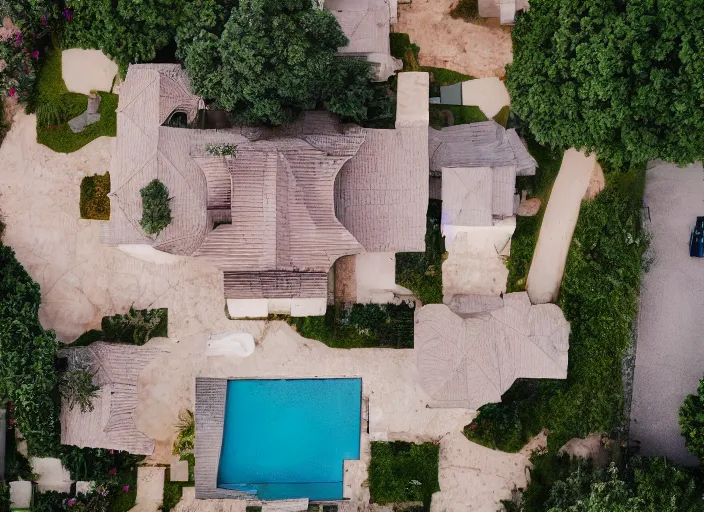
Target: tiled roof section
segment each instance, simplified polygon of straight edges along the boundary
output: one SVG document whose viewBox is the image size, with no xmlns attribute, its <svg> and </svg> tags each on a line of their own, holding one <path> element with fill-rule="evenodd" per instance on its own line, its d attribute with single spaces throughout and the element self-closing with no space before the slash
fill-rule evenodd
<svg viewBox="0 0 704 512">
<path fill-rule="evenodd" d="M 122 450 L 135 454 L 150 455 L 154 448 L 154 441 L 138 430 L 134 420 L 134 411 L 137 405 L 137 383 L 140 372 L 161 352 L 159 348 L 150 348 L 125 344 L 97 342 L 85 347 L 62 349 L 59 356 L 68 358 L 70 370 L 81 369 L 95 373 L 94 382 L 101 387 L 99 394 L 93 401 L 94 410 L 83 413 L 78 406 L 71 411 L 64 402 L 61 411 L 61 443 L 65 444 L 86 447 Z"/>
<path fill-rule="evenodd" d="M 565 379 L 567 374 L 569 325 L 559 307 L 553 304 L 532 305 L 525 292 L 505 294 L 502 308 L 480 313 L 464 318 L 454 314 L 447 305 L 426 305 L 416 313 L 414 342 L 421 385 L 432 399 L 431 407 L 462 407 L 475 410 L 487 403 L 499 402 L 503 393 L 519 378 L 542 378 Z"/>
<path fill-rule="evenodd" d="M 527 151 L 513 129 L 507 130 L 494 121 L 481 122 L 447 127 L 439 131 L 429 127 L 429 145 L 430 167 L 431 171 L 439 171 L 444 167 L 500 167 L 515 166 L 517 175 L 534 175 L 537 164 Z"/>
<path fill-rule="evenodd" d="M 427 127 L 419 127 L 390 130 L 366 129 L 366 140 L 357 153 L 342 168 L 335 185 L 335 211 L 338 218 L 368 252 L 412 252 L 425 250 L 426 215 L 429 183 L 427 163 L 428 159 Z"/>
<path fill-rule="evenodd" d="M 264 272 L 224 272 L 224 281 L 225 297 L 234 299 L 263 298 L 315 298 L 327 296 L 328 278 L 327 273 L 279 271 L 266 271 Z"/>
<path fill-rule="evenodd" d="M 326 272 L 338 257 L 363 251 L 362 247 L 334 216 L 333 191 L 335 176 L 349 157 L 328 155 L 300 139 L 284 138 L 272 140 L 262 140 L 238 145 L 236 158 L 227 161 L 232 183 L 231 194 L 232 224 L 219 226 L 210 233 L 195 254 L 208 259 L 224 270 L 231 272 L 280 270 Z M 344 155 L 354 153 L 364 139 L 358 137 L 350 137 L 346 145 L 339 141 L 336 149 Z"/>
<path fill-rule="evenodd" d="M 337 19 L 343 31 L 349 40 L 349 44 L 345 47 L 339 49 L 340 54 L 348 54 L 381 53 L 390 54 L 390 42 L 389 38 L 390 26 L 390 13 L 389 0 L 325 0 L 325 6 Z"/>
<path fill-rule="evenodd" d="M 479 168 L 451 168 L 443 169 L 442 206 L 442 219 L 443 225 L 474 226 L 492 226 L 492 187 L 493 173 L 491 168 L 485 167 Z"/>
</svg>

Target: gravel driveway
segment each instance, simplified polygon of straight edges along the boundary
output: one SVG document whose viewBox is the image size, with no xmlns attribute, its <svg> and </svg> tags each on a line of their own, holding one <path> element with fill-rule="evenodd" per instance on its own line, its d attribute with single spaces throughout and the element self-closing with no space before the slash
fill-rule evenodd
<svg viewBox="0 0 704 512">
<path fill-rule="evenodd" d="M 699 381 L 704 375 L 704 325 L 702 312 L 704 308 L 704 259 L 689 258 L 688 241 L 696 216 L 704 216 L 704 172 L 701 163 L 682 169 L 664 163 L 648 170 L 644 203 L 649 207 L 651 220 L 646 222 L 651 233 L 651 263 L 642 284 L 630 433 L 632 443 L 640 442 L 642 455 L 664 455 L 679 463 L 693 465 L 697 463 L 696 458 L 686 452 L 678 424 L 678 410 L 686 395 L 695 392 Z"/>
</svg>

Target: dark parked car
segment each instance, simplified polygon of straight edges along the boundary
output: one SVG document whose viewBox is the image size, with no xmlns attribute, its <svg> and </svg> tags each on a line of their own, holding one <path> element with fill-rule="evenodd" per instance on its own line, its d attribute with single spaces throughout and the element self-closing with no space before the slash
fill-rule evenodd
<svg viewBox="0 0 704 512">
<path fill-rule="evenodd" d="M 690 239 L 690 257 L 704 257 L 704 217 L 697 217 L 695 226 L 691 234 Z"/>
</svg>

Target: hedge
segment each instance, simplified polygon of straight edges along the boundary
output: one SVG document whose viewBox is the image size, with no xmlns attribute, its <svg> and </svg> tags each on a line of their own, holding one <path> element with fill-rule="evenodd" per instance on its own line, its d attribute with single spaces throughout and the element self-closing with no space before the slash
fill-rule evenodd
<svg viewBox="0 0 704 512">
<path fill-rule="evenodd" d="M 99 341 L 126 343 L 132 343 L 138 345 L 143 345 L 153 337 L 168 337 L 168 308 L 134 310 L 132 306 L 127 314 L 118 314 L 110 316 L 104 316 L 101 321 L 102 330 L 92 329 L 83 334 L 71 343 L 71 347 L 87 346 L 94 342 Z"/>
<path fill-rule="evenodd" d="M 430 104 L 429 109 L 429 123 L 431 127 L 438 130 L 444 127 L 457 125 L 468 124 L 485 121 L 488 119 L 480 109 L 476 106 L 449 105 L 443 104 Z"/>
<path fill-rule="evenodd" d="M 438 478 L 439 460 L 439 445 L 430 443 L 418 444 L 403 442 L 371 442 L 371 459 L 368 471 L 368 478 L 371 502 L 383 505 L 391 503 L 422 502 L 425 510 L 429 510 L 432 494 L 440 490 Z"/>
<path fill-rule="evenodd" d="M 82 219 L 103 220 L 110 220 L 110 200 L 107 195 L 110 191 L 110 176 L 107 172 L 105 175 L 96 175 L 84 177 L 81 182 L 80 189 L 80 214 Z"/>
<path fill-rule="evenodd" d="M 480 414 L 465 430 L 466 437 L 483 445 L 507 451 L 517 451 L 524 442 L 544 428 L 549 430 L 548 446 L 553 451 L 573 437 L 584 437 L 593 432 L 611 432 L 622 427 L 626 420 L 623 415 L 622 357 L 631 340 L 633 322 L 636 316 L 643 254 L 648 242 L 641 223 L 645 169 L 632 169 L 627 172 L 612 172 L 607 175 L 607 187 L 595 199 L 583 203 L 568 257 L 558 303 L 571 326 L 568 373 L 566 381 L 542 380 L 519 380 L 506 392 L 500 404 L 491 404 L 480 408 Z"/>
<path fill-rule="evenodd" d="M 317 340 L 333 348 L 369 348 L 373 347 L 396 348 L 413 348 L 415 304 L 402 303 L 398 305 L 356 304 L 349 307 L 343 305 L 329 306 L 324 316 L 300 317 L 286 317 L 286 321 L 303 337 Z"/>
</svg>

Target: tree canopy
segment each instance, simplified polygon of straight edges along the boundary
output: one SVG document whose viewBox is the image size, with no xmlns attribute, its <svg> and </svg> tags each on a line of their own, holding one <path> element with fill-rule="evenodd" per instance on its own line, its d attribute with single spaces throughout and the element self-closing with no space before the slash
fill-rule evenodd
<svg viewBox="0 0 704 512">
<path fill-rule="evenodd" d="M 140 224 L 146 233 L 152 235 L 156 235 L 169 225 L 172 219 L 169 201 L 168 189 L 159 179 L 154 179 L 139 191 L 142 198 L 142 217 Z"/>
<path fill-rule="evenodd" d="M 552 146 L 585 148 L 597 152 L 599 158 L 618 166 L 630 162 L 639 164 L 655 157 L 683 165 L 704 157 L 704 108 L 704 10 L 698 0 L 534 0 L 529 11 L 519 16 L 513 30 L 514 60 L 508 67 L 506 81 L 512 100 L 512 109 L 525 121 L 539 143 Z"/>
<path fill-rule="evenodd" d="M 370 85 L 371 68 L 366 61 L 336 58 L 338 48 L 346 45 L 348 41 L 335 18 L 330 12 L 313 8 L 311 0 L 243 0 L 233 10 L 220 35 L 214 31 L 202 30 L 190 41 L 182 36 L 179 49 L 195 92 L 231 113 L 238 121 L 251 124 L 264 123 L 277 125 L 292 121 L 300 110 L 323 107 L 352 120 L 366 119 L 369 107 L 378 99 Z"/>
</svg>

